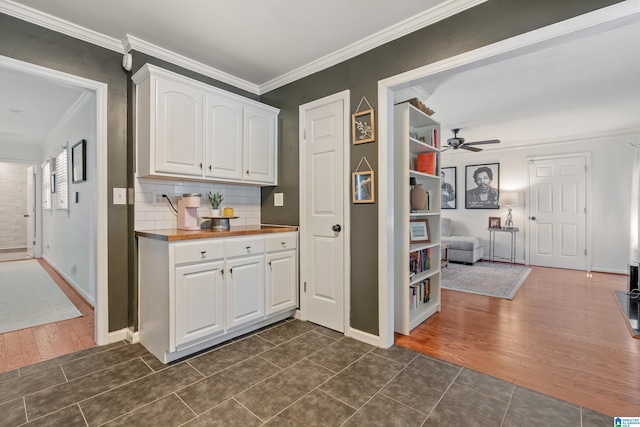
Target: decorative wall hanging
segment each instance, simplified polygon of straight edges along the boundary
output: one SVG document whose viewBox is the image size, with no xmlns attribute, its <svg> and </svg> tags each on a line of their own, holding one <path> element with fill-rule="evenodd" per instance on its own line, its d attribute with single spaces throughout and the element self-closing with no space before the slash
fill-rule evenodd
<svg viewBox="0 0 640 427">
<path fill-rule="evenodd" d="M 352 174 L 352 185 L 353 203 L 375 203 L 374 192 L 374 172 L 366 158 L 363 156 L 356 169 Z M 362 165 L 364 161 L 369 169 L 367 170 L 359 171 Z"/>
<path fill-rule="evenodd" d="M 499 191 L 500 167 L 499 163 L 487 163 L 489 164 L 466 165 L 465 182 L 465 209 L 499 209 Z"/>
<path fill-rule="evenodd" d="M 354 145 L 359 144 L 373 142 L 375 139 L 375 133 L 374 112 L 373 108 L 365 97 L 362 98 L 354 114 L 352 114 L 352 139 Z M 359 111 L 363 101 L 369 106 L 369 110 Z"/>
<path fill-rule="evenodd" d="M 86 180 L 86 140 L 83 139 L 78 142 L 72 147 L 72 182 L 74 183 L 81 182 Z"/>
<path fill-rule="evenodd" d="M 445 167 L 441 168 L 441 209 L 457 209 L 457 168 L 455 167 Z"/>
</svg>

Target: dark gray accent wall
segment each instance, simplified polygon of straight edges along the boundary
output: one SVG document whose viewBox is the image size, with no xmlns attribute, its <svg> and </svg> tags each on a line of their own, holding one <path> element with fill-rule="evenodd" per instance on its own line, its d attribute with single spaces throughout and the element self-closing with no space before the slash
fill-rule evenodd
<svg viewBox="0 0 640 427">
<path fill-rule="evenodd" d="M 383 79 L 585 13 L 619 2 L 603 0 L 492 0 L 372 50 L 347 61 L 262 95 L 261 101 L 281 109 L 279 125 L 279 186 L 262 190 L 262 222 L 299 225 L 298 109 L 300 105 L 347 89 L 351 89 L 351 107 L 353 112 L 364 95 L 377 110 L 377 82 Z M 378 245 L 377 227 L 378 219 L 377 204 L 369 205 L 351 205 L 351 281 L 350 327 L 373 334 L 378 335 L 377 249 Z M 351 146 L 351 172 L 355 168 L 364 154 L 376 171 L 378 166 L 377 142 Z M 273 192 L 284 192 L 286 209 L 273 206 Z"/>
<path fill-rule="evenodd" d="M 112 205 L 112 187 L 127 187 L 126 106 L 126 73 L 121 66 L 122 56 L 117 53 L 12 17 L 4 14 L 0 14 L 0 55 L 9 57 L 108 84 L 108 151 L 107 155 L 108 171 L 108 258 L 109 330 L 114 331 L 127 327 L 129 315 L 128 290 L 129 292 L 127 242 L 131 234 L 127 221 L 129 205 Z"/>
</svg>

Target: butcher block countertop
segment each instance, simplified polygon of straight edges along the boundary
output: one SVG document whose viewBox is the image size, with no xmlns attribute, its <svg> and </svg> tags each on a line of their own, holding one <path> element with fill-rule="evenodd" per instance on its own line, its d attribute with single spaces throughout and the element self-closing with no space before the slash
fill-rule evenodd
<svg viewBox="0 0 640 427">
<path fill-rule="evenodd" d="M 294 232 L 298 231 L 298 227 L 294 226 L 253 225 L 252 225 L 248 226 L 232 226 L 229 231 L 215 231 L 209 228 L 204 228 L 192 231 L 188 230 L 170 229 L 146 230 L 136 231 L 135 234 L 138 237 L 145 237 L 159 240 L 170 241 L 177 241 L 226 237 L 288 232 Z"/>
</svg>

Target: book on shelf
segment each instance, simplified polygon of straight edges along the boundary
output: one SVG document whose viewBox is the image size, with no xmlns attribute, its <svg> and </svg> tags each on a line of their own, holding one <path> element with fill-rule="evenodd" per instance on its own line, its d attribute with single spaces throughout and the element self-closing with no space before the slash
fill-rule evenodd
<svg viewBox="0 0 640 427">
<path fill-rule="evenodd" d="M 409 294 L 409 309 L 416 309 L 426 303 L 430 301 L 430 279 L 426 279 L 416 284 L 410 285 Z"/>
<path fill-rule="evenodd" d="M 431 133 L 431 145 L 436 148 L 439 148 L 438 131 L 436 128 L 434 128 Z"/>
<path fill-rule="evenodd" d="M 413 278 L 412 273 L 415 274 L 425 271 L 429 270 L 431 268 L 430 261 L 431 249 L 427 248 L 416 251 L 410 252 L 409 257 L 409 268 L 410 280 L 412 276 Z"/>
<path fill-rule="evenodd" d="M 419 153 L 417 156 L 417 171 L 420 172 L 429 174 L 434 175 L 436 168 L 436 153 Z"/>
</svg>

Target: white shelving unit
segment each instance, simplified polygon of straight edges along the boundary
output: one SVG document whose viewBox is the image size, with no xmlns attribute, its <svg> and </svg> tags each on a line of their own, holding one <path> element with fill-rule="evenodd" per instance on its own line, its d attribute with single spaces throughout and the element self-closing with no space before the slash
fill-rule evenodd
<svg viewBox="0 0 640 427">
<path fill-rule="evenodd" d="M 441 253 L 440 240 L 440 125 L 421 111 L 408 103 L 403 103 L 395 106 L 394 133 L 395 156 L 394 171 L 394 222 L 395 234 L 394 245 L 395 249 L 394 266 L 394 331 L 407 335 L 418 325 L 441 309 L 440 264 Z M 412 212 L 410 204 L 410 180 L 412 176 L 430 195 L 429 207 L 427 211 Z M 430 243 L 410 243 L 409 227 L 411 220 L 428 220 Z M 427 249 L 430 267 L 426 270 L 410 274 L 410 261 L 412 254 L 416 254 Z M 417 158 L 419 153 L 435 153 L 435 169 L 433 174 L 417 172 Z M 429 283 L 429 300 L 411 304 L 413 291 L 412 287 L 426 281 Z"/>
</svg>

